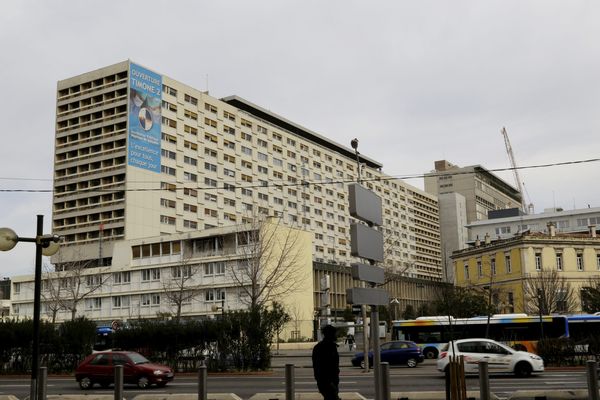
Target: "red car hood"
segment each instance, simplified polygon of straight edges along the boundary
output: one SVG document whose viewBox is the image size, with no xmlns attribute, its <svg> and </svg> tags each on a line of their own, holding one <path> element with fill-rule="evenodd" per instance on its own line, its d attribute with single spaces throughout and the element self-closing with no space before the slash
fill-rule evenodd
<svg viewBox="0 0 600 400">
<path fill-rule="evenodd" d="M 140 368 L 153 371 L 158 370 L 166 372 L 172 372 L 170 368 L 166 366 L 158 364 L 149 363 L 145 363 L 143 364 L 138 364 L 137 363 L 136 368 Z"/>
</svg>

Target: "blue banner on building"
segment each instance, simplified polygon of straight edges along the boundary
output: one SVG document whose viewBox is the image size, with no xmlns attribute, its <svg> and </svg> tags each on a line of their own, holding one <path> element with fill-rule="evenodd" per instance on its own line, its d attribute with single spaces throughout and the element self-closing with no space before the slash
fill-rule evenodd
<svg viewBox="0 0 600 400">
<path fill-rule="evenodd" d="M 130 84 L 129 109 L 128 165 L 159 173 L 161 169 L 160 159 L 161 155 L 161 108 L 162 76 L 137 65 L 130 63 L 130 73 L 129 80 Z"/>
</svg>

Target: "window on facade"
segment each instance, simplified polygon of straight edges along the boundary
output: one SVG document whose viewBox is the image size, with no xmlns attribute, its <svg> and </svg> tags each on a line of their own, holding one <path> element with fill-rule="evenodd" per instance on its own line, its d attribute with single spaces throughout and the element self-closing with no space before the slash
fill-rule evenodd
<svg viewBox="0 0 600 400">
<path fill-rule="evenodd" d="M 562 253 L 557 253 L 556 256 L 556 267 L 558 271 L 562 271 L 563 269 L 563 257 Z"/>
<path fill-rule="evenodd" d="M 130 283 L 130 273 L 129 271 L 125 271 L 123 272 L 119 272 L 113 273 L 113 283 L 115 284 L 119 284 Z"/>
<path fill-rule="evenodd" d="M 244 132 L 241 132 L 240 137 L 241 135 L 241 138 L 247 141 L 252 141 L 252 135 L 248 133 Z"/>
<path fill-rule="evenodd" d="M 184 218 L 183 224 L 184 228 L 195 229 L 197 229 L 197 225 L 198 226 L 196 221 L 186 220 Z"/>
<path fill-rule="evenodd" d="M 198 119 L 198 114 L 195 113 L 188 110 L 185 110 L 184 112 L 184 116 L 190 119 L 197 121 Z"/>
<path fill-rule="evenodd" d="M 251 183 L 253 180 L 252 176 L 244 174 L 241 174 L 241 179 L 244 183 L 245 182 Z"/>
<path fill-rule="evenodd" d="M 163 132 L 161 135 L 162 140 L 166 142 L 175 144 L 177 143 L 177 139 L 175 136 L 167 134 Z"/>
<path fill-rule="evenodd" d="M 577 252 L 576 259 L 577 271 L 582 271 L 584 270 L 583 255 L 584 254 L 578 253 Z"/>
<path fill-rule="evenodd" d="M 171 208 L 175 208 L 176 206 L 176 202 L 173 200 L 172 200 L 161 198 L 160 200 L 160 204 L 162 207 Z"/>
<path fill-rule="evenodd" d="M 197 160 L 194 158 L 186 156 L 184 156 L 184 163 L 195 166 L 197 165 Z"/>
<path fill-rule="evenodd" d="M 217 113 L 217 107 L 208 103 L 205 103 L 205 105 L 204 109 L 209 112 L 213 113 Z"/>
<path fill-rule="evenodd" d="M 197 212 L 197 207 L 196 205 L 184 203 L 184 211 L 191 212 Z"/>
<path fill-rule="evenodd" d="M 176 171 L 175 168 L 173 168 L 163 165 L 161 165 L 161 172 L 169 175 L 174 176 L 176 175 Z"/>
<path fill-rule="evenodd" d="M 204 181 L 205 185 L 212 187 L 217 187 L 217 180 L 209 178 L 205 178 Z"/>
<path fill-rule="evenodd" d="M 162 124 L 169 127 L 173 128 L 177 128 L 177 123 L 176 121 L 169 118 L 163 116 L 162 119 Z"/>
<path fill-rule="evenodd" d="M 469 274 L 469 268 L 468 264 L 465 264 L 464 267 L 464 274 L 465 280 L 466 280 L 470 279 Z"/>
<path fill-rule="evenodd" d="M 205 264 L 204 265 L 204 275 L 208 276 L 217 275 L 224 275 L 225 273 L 225 262 L 220 261 L 222 262 L 213 262 Z"/>
<path fill-rule="evenodd" d="M 185 170 L 183 176 L 185 181 L 196 182 L 197 182 L 197 175 L 189 172 L 185 172 Z"/>
<path fill-rule="evenodd" d="M 187 94 L 185 94 L 184 97 L 184 101 L 189 103 L 193 105 L 197 105 L 198 103 L 198 99 L 194 97 Z"/>
<path fill-rule="evenodd" d="M 112 297 L 112 304 L 113 308 L 117 309 L 122 308 L 129 308 L 130 304 L 130 297 L 128 296 L 116 296 Z"/>
<path fill-rule="evenodd" d="M 171 183 L 163 182 L 161 182 L 161 188 L 162 190 L 166 190 L 171 192 L 175 192 L 176 190 L 176 185 Z"/>
<path fill-rule="evenodd" d="M 193 274 L 192 270 L 192 266 L 188 265 L 184 266 L 179 266 L 171 267 L 171 277 L 174 279 L 178 279 L 191 278 Z"/>
<path fill-rule="evenodd" d="M 184 140 L 184 147 L 193 150 L 197 150 L 198 147 L 197 144 L 186 140 Z"/>
<path fill-rule="evenodd" d="M 102 298 L 88 298 L 90 299 L 86 299 L 86 309 L 89 310 L 100 310 L 102 307 Z"/>
<path fill-rule="evenodd" d="M 197 136 L 198 131 L 197 128 L 192 127 L 187 125 L 184 125 L 184 132 L 185 132 L 191 135 L 196 136 Z"/>
<path fill-rule="evenodd" d="M 217 127 L 217 121 L 209 118 L 207 117 L 205 117 L 204 121 L 205 125 L 215 128 Z"/>
<path fill-rule="evenodd" d="M 217 151 L 213 149 L 206 147 L 204 150 L 204 154 L 209 157 L 216 158 L 217 156 Z"/>
<path fill-rule="evenodd" d="M 163 94 L 164 93 L 168 94 L 172 96 L 177 96 L 177 90 L 173 88 L 163 84 L 162 87 Z"/>
<path fill-rule="evenodd" d="M 175 160 L 176 158 L 176 154 L 175 152 L 164 149 L 161 150 L 161 155 L 162 157 L 171 159 Z"/>
<path fill-rule="evenodd" d="M 161 214 L 160 219 L 161 224 L 171 225 L 175 225 L 176 223 L 176 221 L 175 217 L 166 216 Z"/>
<path fill-rule="evenodd" d="M 536 253 L 535 256 L 535 267 L 536 271 L 541 271 L 542 267 L 542 258 L 541 253 Z"/>
<path fill-rule="evenodd" d="M 224 148 L 226 148 L 230 149 L 235 150 L 235 143 L 231 141 L 227 140 L 224 140 L 223 144 L 224 146 Z"/>
<path fill-rule="evenodd" d="M 184 188 L 184 195 L 187 195 L 193 197 L 197 197 L 198 193 L 197 190 L 189 188 Z"/>
<path fill-rule="evenodd" d="M 509 274 L 512 272 L 511 258 L 510 255 L 505 255 L 505 271 L 508 275 Z"/>
<path fill-rule="evenodd" d="M 217 167 L 216 165 L 211 163 L 205 162 L 204 165 L 205 170 L 213 172 L 215 172 L 217 171 Z"/>
</svg>

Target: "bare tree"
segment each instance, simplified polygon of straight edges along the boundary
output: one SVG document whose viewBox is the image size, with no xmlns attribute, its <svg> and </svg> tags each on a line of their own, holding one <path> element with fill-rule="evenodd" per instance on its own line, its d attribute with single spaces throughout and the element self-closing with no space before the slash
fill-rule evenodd
<svg viewBox="0 0 600 400">
<path fill-rule="evenodd" d="M 241 296 L 241 302 L 247 304 L 250 309 L 266 305 L 271 302 L 280 300 L 297 290 L 308 277 L 306 273 L 303 273 L 302 254 L 299 231 L 285 226 L 280 218 L 271 217 L 266 219 L 257 217 L 241 227 L 236 234 L 237 250 L 237 263 L 229 263 L 229 273 Z"/>
<path fill-rule="evenodd" d="M 527 277 L 524 284 L 524 308 L 526 312 L 531 313 L 547 315 L 554 313 L 570 313 L 576 311 L 576 294 L 568 279 L 562 275 L 555 269 L 546 269 L 542 268 L 537 274 Z"/>
<path fill-rule="evenodd" d="M 60 308 L 70 312 L 73 321 L 76 317 L 79 304 L 95 292 L 99 291 L 110 278 L 109 268 L 96 267 L 94 261 L 90 260 L 80 260 L 57 263 L 56 270 L 49 279 L 57 282 L 56 293 L 60 293 L 60 296 L 54 298 L 59 301 Z M 56 287 L 53 283 L 50 287 Z M 89 268 L 93 265 L 95 268 Z"/>
<path fill-rule="evenodd" d="M 301 307 L 300 308 L 296 303 L 288 307 L 290 313 L 291 319 L 293 326 L 293 330 L 291 335 L 293 339 L 300 339 L 301 328 L 302 322 L 304 319 L 304 314 Z"/>
<path fill-rule="evenodd" d="M 170 276 L 162 276 L 162 287 L 165 297 L 174 308 L 174 318 L 177 323 L 181 320 L 182 307 L 201 295 L 199 279 L 201 272 L 201 265 L 190 263 L 190 256 L 183 256 L 185 257 L 179 265 L 171 267 Z M 222 267 L 217 263 L 208 263 L 206 268 L 224 268 L 224 264 Z"/>
<path fill-rule="evenodd" d="M 47 311 L 46 312 L 51 318 L 52 325 L 56 322 L 57 314 L 64 309 L 64 304 L 66 293 L 63 287 L 60 283 L 60 279 L 55 276 L 55 273 L 49 265 L 45 265 L 45 270 L 42 281 L 41 297 Z"/>
<path fill-rule="evenodd" d="M 581 289 L 581 293 L 582 311 L 590 313 L 594 313 L 600 311 L 600 276 L 595 276 L 588 278 L 586 283 L 582 285 Z"/>
</svg>

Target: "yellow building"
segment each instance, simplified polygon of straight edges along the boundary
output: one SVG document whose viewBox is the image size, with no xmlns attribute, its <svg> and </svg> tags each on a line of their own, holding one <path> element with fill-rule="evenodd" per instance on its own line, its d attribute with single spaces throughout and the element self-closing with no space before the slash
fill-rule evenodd
<svg viewBox="0 0 600 400">
<path fill-rule="evenodd" d="M 452 257 L 458 286 L 479 288 L 486 291 L 492 289 L 493 297 L 492 301 L 498 312 L 511 313 L 532 313 L 532 301 L 525 296 L 527 279 L 537 276 L 542 270 L 557 271 L 560 277 L 564 277 L 573 289 L 576 301 L 572 308 L 577 312 L 582 312 L 580 292 L 590 277 L 600 276 L 600 237 L 596 237 L 596 229 L 594 225 L 587 233 L 571 233 L 557 234 L 551 226 L 548 234 L 527 232 L 512 238 L 491 241 L 487 235 L 483 242 L 477 241 L 470 248 L 454 252 Z"/>
</svg>

